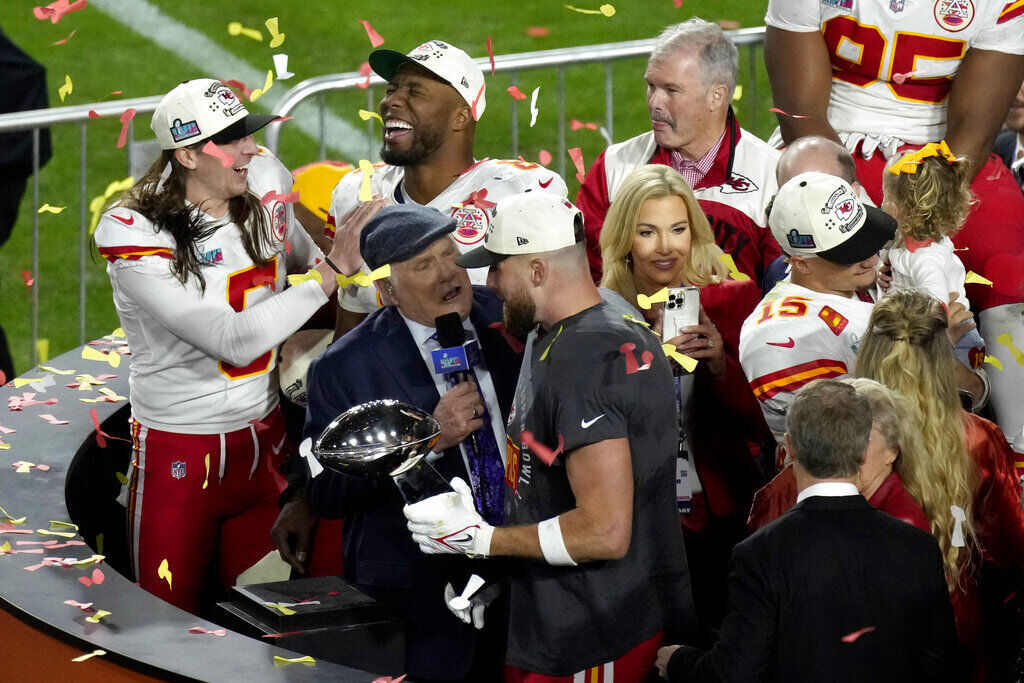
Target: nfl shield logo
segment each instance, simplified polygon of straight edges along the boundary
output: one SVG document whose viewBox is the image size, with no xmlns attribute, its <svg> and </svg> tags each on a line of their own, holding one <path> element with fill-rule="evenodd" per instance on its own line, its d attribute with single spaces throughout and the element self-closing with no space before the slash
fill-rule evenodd
<svg viewBox="0 0 1024 683">
<path fill-rule="evenodd" d="M 173 461 L 171 464 L 171 473 L 172 477 L 176 479 L 180 479 L 184 478 L 186 471 L 186 463 L 182 461 Z"/>
</svg>

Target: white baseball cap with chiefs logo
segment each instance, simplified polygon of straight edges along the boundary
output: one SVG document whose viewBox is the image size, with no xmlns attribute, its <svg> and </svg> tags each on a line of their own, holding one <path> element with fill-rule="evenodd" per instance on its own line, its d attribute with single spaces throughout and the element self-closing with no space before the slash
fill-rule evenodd
<svg viewBox="0 0 1024 683">
<path fill-rule="evenodd" d="M 180 84 L 162 98 L 153 115 L 151 125 L 161 149 L 168 150 L 186 146 L 211 138 L 215 144 L 224 144 L 247 136 L 259 130 L 277 118 L 275 114 L 250 114 L 244 105 L 226 85 L 219 81 L 211 79 L 193 79 Z"/>
<path fill-rule="evenodd" d="M 895 236 L 896 220 L 879 209 L 863 204 L 848 183 L 838 177 L 816 172 L 807 172 L 794 177 L 782 186 L 773 201 L 768 224 L 782 249 L 787 255 L 817 256 L 838 264 L 847 265 L 861 262 L 875 254 Z"/>
<path fill-rule="evenodd" d="M 471 108 L 475 120 L 479 120 L 486 107 L 484 75 L 478 65 L 462 50 L 440 40 L 431 40 L 417 47 L 406 55 L 392 50 L 376 50 L 369 55 L 368 62 L 375 73 L 390 82 L 403 64 L 416 64 L 431 72 L 452 86 L 463 98 Z"/>
</svg>

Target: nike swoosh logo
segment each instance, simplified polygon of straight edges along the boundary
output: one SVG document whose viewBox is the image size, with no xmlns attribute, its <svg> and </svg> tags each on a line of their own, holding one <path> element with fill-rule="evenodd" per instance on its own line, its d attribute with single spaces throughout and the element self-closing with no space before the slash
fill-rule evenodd
<svg viewBox="0 0 1024 683">
<path fill-rule="evenodd" d="M 550 185 L 553 180 L 553 176 L 546 181 L 544 182 L 538 181 L 539 186 L 544 189 L 545 189 Z"/>
<path fill-rule="evenodd" d="M 134 216 L 130 216 L 127 218 L 122 217 L 115 214 L 111 214 L 112 217 L 116 219 L 129 226 L 133 225 L 134 221 Z"/>
<path fill-rule="evenodd" d="M 786 348 L 793 348 L 795 345 L 795 340 L 791 337 L 785 342 L 766 342 L 766 344 L 779 347 Z"/>
<path fill-rule="evenodd" d="M 281 441 L 280 442 L 277 446 L 272 447 L 272 449 L 275 455 L 279 454 L 279 453 L 285 442 L 285 437 L 282 437 Z"/>
<path fill-rule="evenodd" d="M 586 429 L 593 425 L 597 421 L 605 416 L 605 414 L 602 414 L 588 421 L 581 419 L 581 428 Z"/>
</svg>

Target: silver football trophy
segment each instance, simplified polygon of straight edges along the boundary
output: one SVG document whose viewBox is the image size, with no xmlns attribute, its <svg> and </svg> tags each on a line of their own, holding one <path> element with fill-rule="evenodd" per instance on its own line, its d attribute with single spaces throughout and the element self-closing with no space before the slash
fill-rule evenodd
<svg viewBox="0 0 1024 683">
<path fill-rule="evenodd" d="M 392 399 L 372 401 L 355 406 L 337 416 L 324 430 L 312 446 L 312 453 L 318 462 L 326 468 L 351 476 L 373 478 L 390 475 L 407 503 L 411 504 L 439 494 L 454 491 L 449 484 L 425 458 L 440 436 L 441 427 L 430 414 L 414 406 Z"/>
</svg>

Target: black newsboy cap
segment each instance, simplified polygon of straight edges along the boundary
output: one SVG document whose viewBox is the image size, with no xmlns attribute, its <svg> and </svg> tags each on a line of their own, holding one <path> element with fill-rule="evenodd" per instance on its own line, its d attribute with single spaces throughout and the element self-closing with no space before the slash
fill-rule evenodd
<svg viewBox="0 0 1024 683">
<path fill-rule="evenodd" d="M 362 258 L 370 270 L 374 270 L 386 264 L 405 261 L 419 254 L 441 237 L 455 230 L 456 220 L 434 209 L 414 204 L 387 205 L 366 223 L 360 235 L 360 250 Z"/>
</svg>

